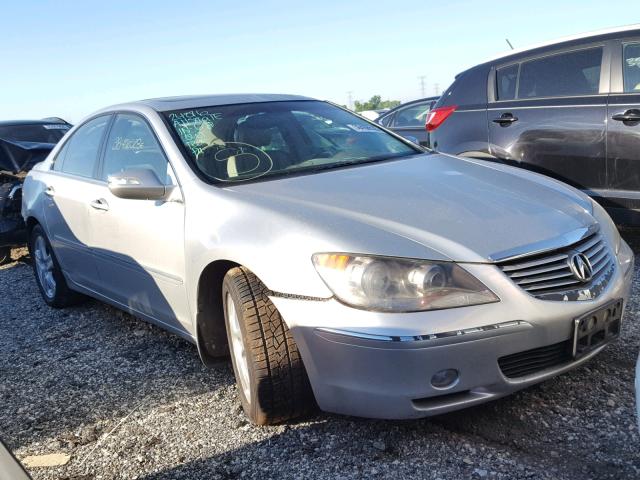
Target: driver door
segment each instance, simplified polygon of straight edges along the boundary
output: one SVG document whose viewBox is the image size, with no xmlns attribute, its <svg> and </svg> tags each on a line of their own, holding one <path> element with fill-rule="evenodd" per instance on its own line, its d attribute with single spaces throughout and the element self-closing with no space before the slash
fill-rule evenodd
<svg viewBox="0 0 640 480">
<path fill-rule="evenodd" d="M 173 171 L 149 124 L 137 114 L 121 113 L 116 116 L 106 140 L 104 154 L 99 174 L 100 185 L 92 202 L 90 212 L 91 234 L 91 244 L 101 281 L 101 293 L 138 314 L 153 320 L 172 330 L 191 332 L 185 286 L 184 229 L 184 206 L 179 188 L 175 190 L 170 201 L 123 199 L 111 194 L 107 182 L 109 176 L 133 168 L 143 168 L 151 170 L 162 181 L 169 185 L 177 185 Z"/>
</svg>

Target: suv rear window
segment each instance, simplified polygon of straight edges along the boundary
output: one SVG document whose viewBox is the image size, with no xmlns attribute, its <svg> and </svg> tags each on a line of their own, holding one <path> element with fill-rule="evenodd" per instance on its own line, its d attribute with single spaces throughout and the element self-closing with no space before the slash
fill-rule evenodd
<svg viewBox="0 0 640 480">
<path fill-rule="evenodd" d="M 459 107 L 472 108 L 477 107 L 482 108 L 486 108 L 487 98 L 487 79 L 490 67 L 486 64 L 465 71 L 456 76 L 454 81 L 442 95 L 433 108 L 454 105 Z"/>
<path fill-rule="evenodd" d="M 582 50 L 558 54 L 524 62 L 521 64 L 517 98 L 523 99 L 530 98 L 590 95 L 598 94 L 603 47 Z"/>
</svg>

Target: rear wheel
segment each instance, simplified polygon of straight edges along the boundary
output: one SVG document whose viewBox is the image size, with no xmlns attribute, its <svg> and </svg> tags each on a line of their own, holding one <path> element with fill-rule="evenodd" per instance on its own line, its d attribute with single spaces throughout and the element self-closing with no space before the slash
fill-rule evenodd
<svg viewBox="0 0 640 480">
<path fill-rule="evenodd" d="M 277 423 L 301 416 L 312 410 L 315 404 L 307 375 L 299 352 L 292 335 L 276 308 L 266 295 L 268 291 L 253 273 L 242 266 L 229 271 L 224 278 L 222 290 L 228 341 L 235 375 L 242 406 L 246 414 L 252 422 L 261 425 Z"/>
<path fill-rule="evenodd" d="M 32 259 L 32 263 L 38 287 L 46 303 L 52 307 L 61 308 L 77 303 L 84 298 L 82 295 L 69 289 L 54 253 L 44 231 L 40 225 L 36 225 L 31 232 L 29 244 L 29 248 Z"/>
</svg>

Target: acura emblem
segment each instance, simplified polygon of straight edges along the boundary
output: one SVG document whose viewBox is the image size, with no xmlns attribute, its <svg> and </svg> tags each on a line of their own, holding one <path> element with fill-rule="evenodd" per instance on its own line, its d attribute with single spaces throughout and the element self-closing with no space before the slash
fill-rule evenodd
<svg viewBox="0 0 640 480">
<path fill-rule="evenodd" d="M 591 264 L 587 256 L 582 253 L 575 253 L 570 255 L 568 263 L 571 271 L 576 279 L 584 283 L 585 283 L 591 280 L 593 276 L 593 269 Z"/>
</svg>

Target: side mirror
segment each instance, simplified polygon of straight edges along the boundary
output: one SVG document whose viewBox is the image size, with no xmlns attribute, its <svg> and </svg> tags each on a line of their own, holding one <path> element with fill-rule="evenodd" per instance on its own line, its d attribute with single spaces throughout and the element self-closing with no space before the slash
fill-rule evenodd
<svg viewBox="0 0 640 480">
<path fill-rule="evenodd" d="M 168 197 L 174 187 L 171 185 L 166 185 L 161 181 L 153 170 L 146 168 L 132 168 L 109 176 L 108 179 L 108 187 L 112 194 L 120 198 L 127 199 L 152 200 L 162 200 Z"/>
</svg>

